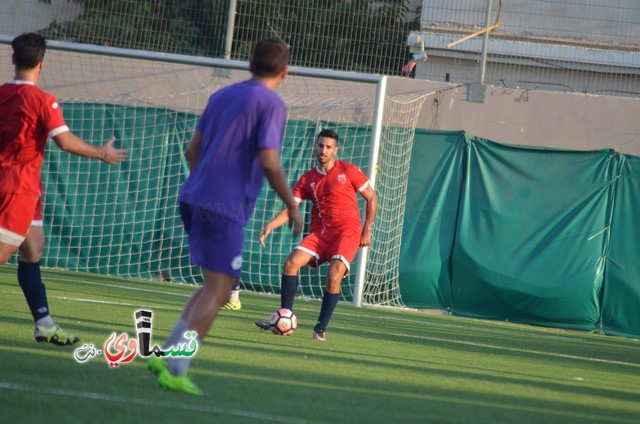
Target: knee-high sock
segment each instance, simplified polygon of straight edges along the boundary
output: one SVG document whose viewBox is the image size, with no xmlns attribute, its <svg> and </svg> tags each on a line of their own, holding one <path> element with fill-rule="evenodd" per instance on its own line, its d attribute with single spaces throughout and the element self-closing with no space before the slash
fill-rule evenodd
<svg viewBox="0 0 640 424">
<path fill-rule="evenodd" d="M 320 314 L 316 325 L 313 331 L 320 331 L 318 330 L 326 331 L 328 325 L 334 311 L 337 305 L 339 298 L 339 294 L 331 294 L 325 291 L 323 298 Z"/>
<path fill-rule="evenodd" d="M 183 318 L 179 318 L 176 322 L 170 334 L 163 345 L 161 349 L 165 350 L 172 346 L 177 345 L 182 338 L 187 329 L 187 323 Z"/>
<path fill-rule="evenodd" d="M 298 280 L 298 276 L 292 276 L 282 275 L 281 280 L 281 308 L 292 310 L 295 296 L 297 292 Z"/>
<path fill-rule="evenodd" d="M 167 360 L 167 367 L 170 374 L 174 376 L 179 377 L 187 373 L 192 360 L 194 356 L 181 356 L 177 357 L 169 357 Z M 189 343 L 191 339 L 187 339 L 183 334 L 177 342 L 178 344 L 183 343 Z M 198 339 L 197 341 L 200 345 L 202 341 Z"/>
<path fill-rule="evenodd" d="M 20 261 L 18 267 L 17 275 L 19 284 L 23 292 L 35 322 L 49 315 L 49 310 L 45 286 L 42 282 L 39 262 L 26 262 Z"/>
</svg>

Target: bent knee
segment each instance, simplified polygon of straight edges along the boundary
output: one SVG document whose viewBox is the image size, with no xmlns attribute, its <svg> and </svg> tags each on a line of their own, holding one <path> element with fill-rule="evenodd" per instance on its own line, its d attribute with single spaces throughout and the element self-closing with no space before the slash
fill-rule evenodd
<svg viewBox="0 0 640 424">
<path fill-rule="evenodd" d="M 289 257 L 285 260 L 284 265 L 284 274 L 287 275 L 292 275 L 296 274 L 301 267 L 302 265 L 298 263 L 290 257 Z"/>
<path fill-rule="evenodd" d="M 333 282 L 337 282 L 339 284 L 344 277 L 345 275 L 345 271 L 343 270 L 334 269 L 330 269 L 327 274 L 327 279 Z"/>
</svg>

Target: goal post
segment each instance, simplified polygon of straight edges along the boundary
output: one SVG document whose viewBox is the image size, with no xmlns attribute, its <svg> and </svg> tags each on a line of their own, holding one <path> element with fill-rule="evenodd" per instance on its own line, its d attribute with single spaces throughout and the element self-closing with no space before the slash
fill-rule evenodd
<svg viewBox="0 0 640 424">
<path fill-rule="evenodd" d="M 378 82 L 377 87 L 373 120 L 373 126 L 371 146 L 371 151 L 369 159 L 369 164 L 368 175 L 371 185 L 375 189 L 376 178 L 381 138 L 384 107 L 384 102 L 386 95 L 387 77 L 382 77 Z M 364 247 L 360 249 L 359 258 L 355 281 L 353 298 L 352 302 L 354 306 L 358 307 L 362 306 L 363 293 L 366 277 L 366 269 L 369 247 Z M 363 223 L 365 214 L 363 212 Z"/>
<path fill-rule="evenodd" d="M 190 265 L 187 244 L 177 205 L 178 192 L 187 175 L 184 153 L 198 118 L 211 94 L 222 87 L 251 77 L 246 62 L 160 53 L 54 41 L 49 41 L 45 66 L 38 85 L 56 96 L 62 106 L 66 121 L 74 132 L 93 144 L 102 144 L 112 135 L 116 135 L 117 145 L 129 149 L 129 160 L 117 167 L 109 167 L 47 147 L 43 169 L 45 230 L 48 235 L 42 265 L 49 267 L 115 275 L 125 278 L 157 279 L 181 283 L 197 284 L 201 282 L 200 272 Z M 318 133 L 325 128 L 335 129 L 341 136 L 339 158 L 359 166 L 375 185 L 379 200 L 379 209 L 373 231 L 373 244 L 356 258 L 342 286 L 341 300 L 356 304 L 402 306 L 398 283 L 399 246 L 402 229 L 410 153 L 418 115 L 425 96 L 390 96 L 386 91 L 386 76 L 329 70 L 291 67 L 287 78 L 277 91 L 288 107 L 288 117 L 282 151 L 282 161 L 291 185 L 316 163 L 312 149 Z M 286 227 L 273 232 L 263 249 L 257 241 L 258 231 L 284 207 L 266 183 L 245 233 L 245 260 L 242 277 L 243 289 L 270 294 L 279 294 L 283 261 L 300 239 L 292 239 Z M 304 268 L 300 274 L 300 296 L 317 299 L 323 296 L 326 270 L 324 266 L 318 269 Z M 0 45 L 7 49 L 1 57 L 10 57 L 10 36 L 0 35 Z M 12 75 L 11 62 L 2 60 L 0 70 L 4 75 Z M 311 207 L 303 204 L 303 212 Z"/>
</svg>

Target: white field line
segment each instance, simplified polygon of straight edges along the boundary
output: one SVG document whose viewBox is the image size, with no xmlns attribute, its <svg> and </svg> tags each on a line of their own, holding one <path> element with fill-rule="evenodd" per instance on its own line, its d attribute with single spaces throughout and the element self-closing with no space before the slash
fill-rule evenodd
<svg viewBox="0 0 640 424">
<path fill-rule="evenodd" d="M 303 424 L 312 422 L 304 419 L 287 417 L 244 410 L 226 408 L 209 405 L 197 405 L 192 402 L 185 402 L 157 401 L 152 399 L 138 398 L 130 396 L 121 396 L 92 392 L 86 392 L 57 388 L 47 388 L 23 385 L 0 381 L 0 390 L 7 390 L 39 394 L 54 395 L 59 396 L 133 405 L 147 406 L 157 408 L 167 408 L 177 410 L 182 410 L 192 412 L 203 412 L 254 419 L 263 421 L 292 424 Z M 312 423 L 320 423 L 317 420 Z"/>
<path fill-rule="evenodd" d="M 640 368 L 640 363 L 634 363 L 619 361 L 573 355 L 533 350 L 528 349 L 512 348 L 487 344 L 457 340 L 456 340 L 425 336 L 419 336 L 396 333 L 390 333 L 391 335 L 403 337 L 443 342 L 452 344 L 456 344 L 493 349 L 497 350 L 514 352 L 547 356 L 581 360 L 589 362 L 602 363 L 627 366 Z"/>
</svg>

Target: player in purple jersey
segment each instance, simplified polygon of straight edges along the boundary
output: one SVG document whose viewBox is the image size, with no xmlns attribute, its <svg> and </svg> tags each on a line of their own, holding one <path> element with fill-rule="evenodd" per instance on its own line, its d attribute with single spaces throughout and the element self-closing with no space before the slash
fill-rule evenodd
<svg viewBox="0 0 640 424">
<path fill-rule="evenodd" d="M 186 152 L 187 159 L 191 173 L 183 185 L 179 200 L 182 219 L 188 236 L 192 264 L 202 267 L 204 284 L 189 300 L 169 336 L 163 348 L 190 342 L 184 332 L 196 331 L 198 344 L 204 340 L 241 271 L 244 228 L 252 213 L 265 176 L 288 209 L 294 236 L 300 235 L 302 228 L 302 219 L 295 200 L 288 186 L 285 174 L 280 162 L 280 151 L 287 114 L 286 107 L 275 91 L 288 74 L 288 45 L 278 39 L 266 39 L 256 43 L 250 63 L 251 79 L 223 88 L 212 95 L 200 119 Z M 153 355 L 148 364 L 151 371 L 158 374 L 158 383 L 166 389 L 193 394 L 203 394 L 187 375 L 191 357 L 167 357 L 166 361 Z"/>
</svg>

